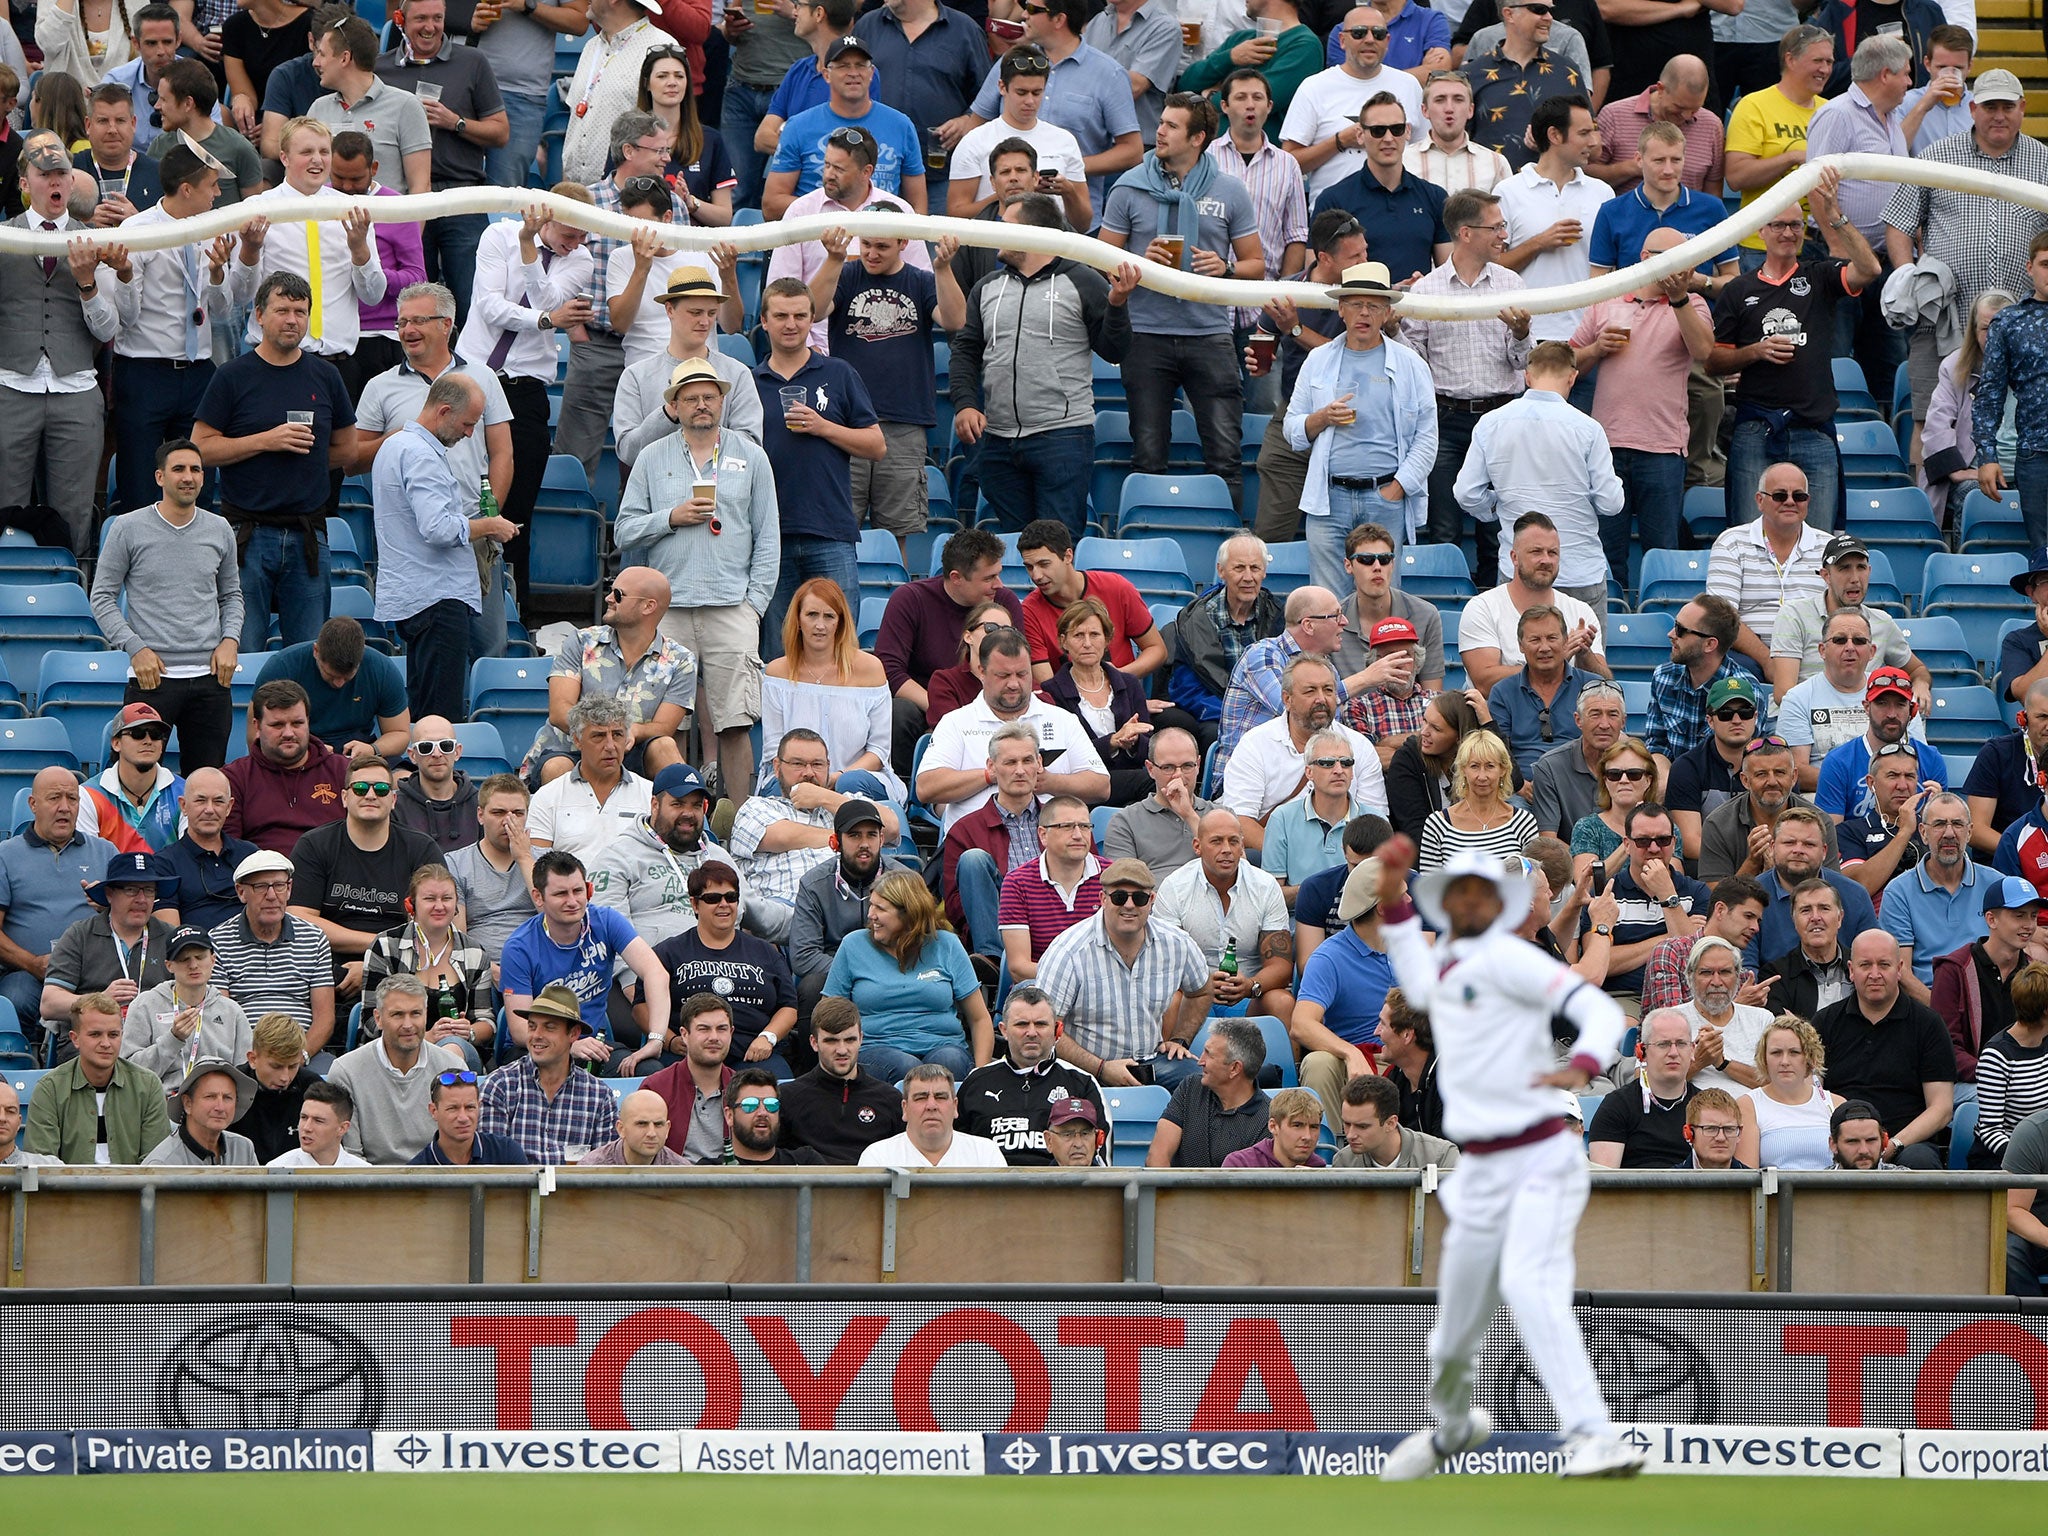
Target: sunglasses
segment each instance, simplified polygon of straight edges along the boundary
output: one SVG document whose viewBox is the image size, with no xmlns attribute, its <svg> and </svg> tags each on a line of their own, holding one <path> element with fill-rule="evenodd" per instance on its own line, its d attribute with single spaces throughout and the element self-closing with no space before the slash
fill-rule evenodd
<svg viewBox="0 0 2048 1536">
<path fill-rule="evenodd" d="M 1354 768 L 1355 760 L 1352 756 L 1344 757 L 1319 757 L 1309 761 L 1309 766 L 1318 769 L 1341 768 L 1348 770 Z"/>
<path fill-rule="evenodd" d="M 739 1099 L 736 1103 L 736 1108 L 743 1113 L 752 1113 L 763 1109 L 772 1113 L 779 1112 L 780 1102 L 778 1097 L 764 1097 L 756 1095 L 749 1095 Z"/>
<path fill-rule="evenodd" d="M 634 176 L 620 187 L 620 194 L 623 206 L 639 202 L 650 201 L 658 194 L 667 194 L 670 190 L 665 178 L 653 176 Z"/>
<path fill-rule="evenodd" d="M 1747 705 L 1729 705 L 1715 711 L 1713 716 L 1718 720 L 1725 722 L 1754 719 L 1758 713 L 1754 707 Z"/>
<path fill-rule="evenodd" d="M 1745 755 L 1753 754 L 1760 750 L 1771 749 L 1789 751 L 1791 745 L 1780 735 L 1772 734 L 1758 737 L 1746 744 L 1743 749 Z"/>
<path fill-rule="evenodd" d="M 736 891 L 707 891 L 694 899 L 698 905 L 718 905 L 737 904 L 740 898 Z"/>
<path fill-rule="evenodd" d="M 1874 645 L 1874 640 L 1869 636 L 1837 635 L 1829 637 L 1826 643 L 1831 645 L 1861 647 Z"/>
<path fill-rule="evenodd" d="M 1120 907 L 1129 906 L 1146 907 L 1153 901 L 1153 893 L 1149 891 L 1126 889 L 1118 889 L 1106 893 L 1105 899 L 1109 904 Z"/>
<path fill-rule="evenodd" d="M 604 593 L 606 601 L 614 603 L 621 603 L 629 599 L 629 595 L 616 584 L 609 585 Z"/>
<path fill-rule="evenodd" d="M 850 127 L 844 127 L 834 130 L 826 137 L 825 142 L 828 146 L 852 149 L 861 148 L 872 145 L 874 141 L 864 130 Z"/>
<path fill-rule="evenodd" d="M 1674 843 L 1674 836 L 1670 834 L 1660 836 L 1634 837 L 1630 839 L 1632 845 L 1640 849 L 1651 850 L 1662 848 L 1670 848 Z"/>
<path fill-rule="evenodd" d="M 1901 740 L 1882 745 L 1871 754 L 1873 760 L 1889 757 L 1901 756 L 1912 757 L 1917 761 L 1917 751 L 1909 741 Z"/>
<path fill-rule="evenodd" d="M 1365 39 L 1386 40 L 1389 35 L 1389 28 L 1385 26 L 1378 27 L 1359 25 L 1342 28 L 1343 34 L 1355 39 Z"/>
<path fill-rule="evenodd" d="M 1375 138 L 1383 138 L 1395 135 L 1407 136 L 1408 126 L 1405 122 L 1394 124 L 1360 125 L 1364 132 Z"/>
<path fill-rule="evenodd" d="M 1687 626 L 1680 622 L 1674 620 L 1670 633 L 1675 637 L 1681 638 L 1694 637 L 1708 637 L 1708 632 Z"/>
<path fill-rule="evenodd" d="M 1610 768 L 1603 771 L 1603 776 L 1607 782 L 1639 782 L 1648 778 L 1651 770 L 1642 768 Z"/>
<path fill-rule="evenodd" d="M 367 781 L 355 781 L 347 786 L 350 792 L 360 797 L 374 796 L 378 798 L 387 797 L 393 793 L 393 785 L 388 781 L 375 783 Z"/>
<path fill-rule="evenodd" d="M 1554 739 L 1552 718 L 1549 706 L 1541 706 L 1538 712 L 1538 721 L 1540 733 L 1540 739 L 1545 742 L 1549 742 Z"/>
<path fill-rule="evenodd" d="M 412 751 L 418 756 L 454 755 L 461 750 L 460 742 L 452 738 L 440 738 L 429 740 L 423 740 L 412 744 Z"/>
<path fill-rule="evenodd" d="M 1506 8 L 1517 8 L 1525 10 L 1531 14 L 1540 17 L 1549 17 L 1555 15 L 1555 7 L 1545 4 L 1530 4 L 1517 7 L 1511 6 Z"/>
<path fill-rule="evenodd" d="M 1349 557 L 1352 563 L 1367 566 L 1390 566 L 1396 558 L 1392 552 L 1358 552 Z"/>
<path fill-rule="evenodd" d="M 168 729 L 154 726 L 130 728 L 121 734 L 148 741 L 167 742 L 171 733 Z"/>
<path fill-rule="evenodd" d="M 1758 493 L 1778 504 L 1790 503 L 1805 504 L 1810 500 L 1809 492 L 1802 490 L 1777 489 Z"/>
<path fill-rule="evenodd" d="M 440 1086 L 449 1087 L 460 1085 L 475 1085 L 478 1081 L 478 1076 L 475 1072 L 467 1070 L 452 1070 L 439 1073 L 435 1080 Z"/>
</svg>

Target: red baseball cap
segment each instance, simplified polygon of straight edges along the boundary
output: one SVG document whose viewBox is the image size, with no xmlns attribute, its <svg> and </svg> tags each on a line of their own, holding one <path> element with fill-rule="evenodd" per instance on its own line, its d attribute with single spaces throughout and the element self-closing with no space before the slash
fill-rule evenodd
<svg viewBox="0 0 2048 1536">
<path fill-rule="evenodd" d="M 136 726 L 147 724 L 164 725 L 161 716 L 152 706 L 144 701 L 127 704 L 117 715 L 112 735 L 118 737 Z"/>
<path fill-rule="evenodd" d="M 1411 621 L 1398 617 L 1390 617 L 1375 624 L 1369 633 L 1368 644 L 1372 646 L 1419 643 L 1419 636 Z"/>
<path fill-rule="evenodd" d="M 1865 696 L 1866 702 L 1871 702 L 1886 694 L 1896 694 L 1909 700 L 1913 698 L 1912 681 L 1906 672 L 1896 667 L 1880 667 L 1872 672 L 1867 682 Z"/>
</svg>

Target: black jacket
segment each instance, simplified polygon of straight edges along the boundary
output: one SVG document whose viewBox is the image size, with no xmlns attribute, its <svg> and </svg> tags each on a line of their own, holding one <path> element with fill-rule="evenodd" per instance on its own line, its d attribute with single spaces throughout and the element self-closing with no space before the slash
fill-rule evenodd
<svg viewBox="0 0 2048 1536">
<path fill-rule="evenodd" d="M 1069 669 L 1062 664 L 1039 690 L 1040 697 L 1077 717 L 1108 770 L 1136 770 L 1145 767 L 1147 752 L 1144 738 L 1130 748 L 1112 748 L 1107 736 L 1098 735 L 1081 710 L 1079 693 Z M 1150 719 L 1144 684 L 1105 660 L 1103 669 L 1111 689 L 1110 707 L 1115 727 L 1119 729 L 1131 719 Z"/>
<path fill-rule="evenodd" d="M 265 1164 L 298 1147 L 297 1129 L 301 1106 L 307 1089 L 322 1079 L 303 1065 L 292 1081 L 281 1089 L 269 1089 L 257 1084 L 246 1113 L 234 1124 L 235 1131 L 251 1140 L 259 1164 Z"/>
<path fill-rule="evenodd" d="M 781 1085 L 781 1141 L 786 1148 L 813 1148 L 825 1164 L 854 1165 L 867 1146 L 900 1133 L 904 1128 L 899 1091 L 859 1069 L 851 1079 L 832 1078 L 816 1068 Z"/>
<path fill-rule="evenodd" d="M 1768 961 L 1764 971 L 1772 979 L 1766 1006 L 1773 1015 L 1792 1014 L 1811 1022 L 1819 1010 L 1818 997 L 1819 980 L 1811 962 L 1806 957 L 1803 948 L 1796 948 L 1789 953 Z"/>
<path fill-rule="evenodd" d="M 1044 1148 L 1044 1129 L 1053 1103 L 1071 1097 L 1083 1097 L 1094 1105 L 1098 1126 L 1106 1130 L 1111 1125 L 1097 1080 L 1090 1074 L 1067 1063 L 1052 1061 L 1031 1072 L 1019 1072 L 1006 1061 L 995 1061 L 970 1073 L 959 1087 L 959 1131 L 995 1141 L 1010 1165 L 1052 1166 L 1053 1158 Z"/>
</svg>

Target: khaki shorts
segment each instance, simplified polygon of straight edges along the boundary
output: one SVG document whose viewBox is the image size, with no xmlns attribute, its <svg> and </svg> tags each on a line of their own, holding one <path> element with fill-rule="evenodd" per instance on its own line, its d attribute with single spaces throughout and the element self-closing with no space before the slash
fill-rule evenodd
<svg viewBox="0 0 2048 1536">
<path fill-rule="evenodd" d="M 928 516 L 926 480 L 926 429 L 913 424 L 882 422 L 888 452 L 880 462 L 857 458 L 851 460 L 851 494 L 857 522 L 900 536 L 926 532 Z"/>
<path fill-rule="evenodd" d="M 695 653 L 702 696 L 712 731 L 751 727 L 761 718 L 763 664 L 759 650 L 760 618 L 746 603 L 731 606 L 670 608 L 659 621 L 660 632 Z"/>
</svg>

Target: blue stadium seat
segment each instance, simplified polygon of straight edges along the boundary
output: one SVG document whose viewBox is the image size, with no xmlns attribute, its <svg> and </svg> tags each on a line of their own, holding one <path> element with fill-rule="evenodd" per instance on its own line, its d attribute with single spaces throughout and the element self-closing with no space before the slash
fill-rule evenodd
<svg viewBox="0 0 2048 1536">
<path fill-rule="evenodd" d="M 9 835 L 18 835 L 27 827 L 32 824 L 33 818 L 29 805 L 30 788 L 26 785 L 22 785 L 15 792 L 13 800 Z"/>
<path fill-rule="evenodd" d="M 1676 617 L 1672 611 L 1654 611 L 1637 614 L 1615 613 L 1610 611 L 1604 640 L 1606 658 L 1616 675 L 1639 674 L 1645 677 L 1669 658 L 1669 637 Z"/>
<path fill-rule="evenodd" d="M 1205 465 L 1200 438 L 1192 411 L 1176 409 L 1171 414 L 1167 462 L 1170 467 L 1179 466 L 1198 469 Z"/>
<path fill-rule="evenodd" d="M 1310 570 L 1307 544 L 1303 540 L 1271 546 L 1266 585 L 1269 590 L 1283 599 L 1294 591 L 1309 584 Z"/>
<path fill-rule="evenodd" d="M 1950 1131 L 1949 1168 L 1954 1171 L 1967 1171 L 1981 1107 L 1975 1094 L 1955 1105 Z"/>
<path fill-rule="evenodd" d="M 863 595 L 860 599 L 858 617 L 858 632 L 860 648 L 872 651 L 879 632 L 879 626 L 886 608 L 887 598 L 873 595 Z"/>
<path fill-rule="evenodd" d="M 39 704 L 63 701 L 87 701 L 120 703 L 124 697 L 129 663 L 125 655 L 107 651 L 74 651 L 52 650 L 43 655 L 38 671 L 35 698 Z"/>
<path fill-rule="evenodd" d="M 2001 498 L 1995 500 L 1985 496 L 1980 489 L 1971 488 L 1963 498 L 1958 534 L 1958 549 L 1965 553 L 1982 548 L 1997 550 L 2025 549 L 2025 530 L 2016 490 L 2010 490 Z"/>
<path fill-rule="evenodd" d="M 454 722 L 453 735 L 463 748 L 460 765 L 472 780 L 480 780 L 493 774 L 512 772 L 513 764 L 507 756 L 502 737 L 496 725 L 488 721 Z"/>
<path fill-rule="evenodd" d="M 37 1084 L 48 1075 L 48 1071 L 22 1070 L 7 1072 L 7 1079 L 16 1090 L 24 1116 Z"/>
<path fill-rule="evenodd" d="M 1448 605 L 1439 608 L 1442 625 L 1442 643 L 1446 661 L 1445 688 L 1462 691 L 1469 684 L 1459 651 L 1459 631 L 1463 607 Z"/>
<path fill-rule="evenodd" d="M 0 661 L 10 679 L 39 676 L 41 656 L 50 649 L 84 650 L 107 649 L 83 588 L 75 583 L 49 583 L 37 585 L 0 585 Z"/>
<path fill-rule="evenodd" d="M 504 756 L 515 765 L 524 757 L 548 711 L 547 679 L 552 663 L 546 658 L 507 658 L 480 658 L 472 664 L 469 693 L 471 719 L 491 721 L 498 729 Z"/>
<path fill-rule="evenodd" d="M 1155 626 L 1164 632 L 1168 626 L 1176 622 L 1186 604 L 1167 601 L 1155 601 L 1148 604 Z"/>
<path fill-rule="evenodd" d="M 894 534 L 882 529 L 870 528 L 862 530 L 857 552 L 860 595 L 885 597 L 898 587 L 908 583 L 910 577 L 902 562 L 901 553 Z"/>
<path fill-rule="evenodd" d="M 2026 570 L 2028 558 L 2018 553 L 1979 551 L 1963 554 L 1932 554 L 1923 566 L 1921 610 L 1947 615 L 1962 628 L 1965 646 L 1988 674 L 1996 669 L 1999 634 L 2008 618 L 2027 615 L 2031 606 L 2011 589 L 2010 578 Z"/>
<path fill-rule="evenodd" d="M 1900 451 L 1897 438 L 1891 426 L 1882 420 L 1837 420 L 1836 432 L 1845 480 L 1850 484 L 1853 505 L 1855 491 L 1862 485 L 1874 484 L 1910 487 L 1911 477 Z"/>
<path fill-rule="evenodd" d="M 15 530 L 7 531 L 19 537 L 0 540 L 0 584 L 31 585 L 63 583 L 82 584 L 83 578 L 76 562 L 68 549 L 37 545 Z"/>
<path fill-rule="evenodd" d="M 1191 598 L 1195 590 L 1180 543 L 1171 538 L 1127 539 L 1083 538 L 1075 548 L 1076 567 L 1088 571 L 1112 571 L 1127 577 L 1143 597 Z"/>
<path fill-rule="evenodd" d="M 1279 1068 L 1282 1087 L 1299 1086 L 1299 1080 L 1293 1047 L 1284 1024 L 1275 1019 L 1262 1016 L 1248 1017 L 1247 1021 L 1256 1026 L 1264 1039 L 1266 1050 L 1266 1065 Z M 1199 1055 L 1212 1027 L 1215 1015 L 1212 1011 L 1212 1024 L 1205 1024 L 1190 1043 L 1190 1050 Z"/>
<path fill-rule="evenodd" d="M 527 535 L 529 546 L 530 596 L 539 599 L 590 601 L 594 615 L 604 578 L 602 554 L 606 517 L 579 460 L 567 455 L 550 455 Z"/>
<path fill-rule="evenodd" d="M 928 464 L 925 468 L 928 520 L 953 522 L 957 521 L 952 491 L 948 485 L 943 470 Z"/>
<path fill-rule="evenodd" d="M 1682 519 L 1698 541 L 1707 544 L 1727 527 L 1725 490 L 1718 486 L 1694 486 L 1685 491 L 1682 507 Z"/>
<path fill-rule="evenodd" d="M 369 586 L 368 568 L 358 547 L 353 528 L 349 521 L 338 516 L 327 518 L 331 581 L 340 584 Z"/>
<path fill-rule="evenodd" d="M 1199 776 L 1197 793 L 1201 798 L 1215 799 L 1220 789 L 1220 773 L 1217 764 L 1219 742 L 1212 742 L 1204 752 Z"/>
<path fill-rule="evenodd" d="M 1851 485 L 1846 490 L 1847 528 L 1875 551 L 1879 547 L 1905 555 L 1910 550 L 1916 560 L 1923 552 L 1944 550 L 1942 534 L 1925 493 L 1915 485 Z"/>
<path fill-rule="evenodd" d="M 1834 357 L 1833 362 L 1833 377 L 1838 400 L 1838 418 L 1882 420 L 1883 414 L 1870 390 L 1860 364 L 1854 358 Z"/>
<path fill-rule="evenodd" d="M 1469 599 L 1477 594 L 1463 549 L 1458 545 L 1420 543 L 1404 545 L 1397 550 L 1394 569 L 1395 584 L 1409 594 L 1435 603 L 1448 599 Z"/>
<path fill-rule="evenodd" d="M 1091 808 L 1091 832 L 1096 851 L 1100 854 L 1109 825 L 1116 812 L 1116 806 L 1102 805 Z"/>
<path fill-rule="evenodd" d="M 0 720 L 0 794 L 31 784 L 36 773 L 49 766 L 62 765 L 78 771 L 81 765 L 64 722 L 53 718 L 31 717 L 18 720 Z"/>
<path fill-rule="evenodd" d="M 933 738 L 927 733 L 919 737 L 914 746 L 911 769 L 906 785 L 908 791 L 905 810 L 908 820 L 921 821 L 936 828 L 940 825 L 938 813 L 917 799 L 916 783 L 923 759 Z"/>
<path fill-rule="evenodd" d="M 1900 629 L 1915 655 L 1927 666 L 1937 682 L 1967 684 L 1977 681 L 1978 667 L 1976 655 L 1960 622 L 1953 615 L 1925 615 L 1901 622 Z"/>
<path fill-rule="evenodd" d="M 1870 571 L 1865 601 L 1872 606 L 1882 607 L 1902 617 L 1906 611 L 1904 595 L 1897 582 L 1889 553 L 1881 548 L 1872 548 L 1869 552 Z"/>
<path fill-rule="evenodd" d="M 751 369 L 758 361 L 752 344 L 745 335 L 721 334 L 717 338 L 719 349 L 727 356 Z"/>
<path fill-rule="evenodd" d="M 1133 450 L 1128 415 L 1124 410 L 1097 410 L 1090 499 L 1093 515 L 1107 526 L 1112 510 L 1121 504 L 1121 485 L 1130 472 Z"/>
<path fill-rule="evenodd" d="M 1644 550 L 1640 578 L 1640 593 L 1637 606 L 1642 612 L 1667 611 L 1674 614 L 1705 591 L 1710 552 L 1704 550 L 1686 551 L 1661 549 Z"/>
<path fill-rule="evenodd" d="M 1627 717 L 1627 729 L 1632 734 L 1641 735 L 1646 726 L 1651 693 L 1651 685 L 1648 679 L 1619 679 L 1618 684 L 1623 694 Z"/>
<path fill-rule="evenodd" d="M 1126 394 L 1119 366 L 1091 353 L 1094 402 L 1099 412 L 1106 409 L 1122 410 L 1126 402 Z"/>
<path fill-rule="evenodd" d="M 111 729 L 122 707 L 120 701 L 74 699 L 41 704 L 36 718 L 60 722 L 65 729 L 71 753 L 85 772 L 96 772 L 111 760 Z"/>
<path fill-rule="evenodd" d="M 1926 722 L 1929 743 L 1942 748 L 1976 748 L 1993 737 L 2005 734 L 2008 728 L 2004 715 L 1992 690 L 1984 686 L 1935 689 L 1932 709 Z"/>
<path fill-rule="evenodd" d="M 1116 525 L 1121 532 L 1135 516 L 1142 516 L 1150 525 L 1159 529 L 1214 526 L 1214 520 L 1198 514 L 1220 511 L 1231 514 L 1235 525 L 1235 510 L 1226 481 L 1213 475 L 1131 474 L 1121 486 Z"/>
<path fill-rule="evenodd" d="M 1132 1086 L 1103 1089 L 1104 1102 L 1113 1125 L 1112 1165 L 1122 1167 L 1142 1167 L 1157 1127 L 1170 1098 L 1168 1091 L 1157 1085 Z"/>
<path fill-rule="evenodd" d="M 337 585 L 330 588 L 330 617 L 354 617 L 363 628 L 366 644 L 388 655 L 397 655 L 398 647 L 387 625 L 374 617 L 374 598 L 368 588 L 348 585 Z"/>
</svg>

